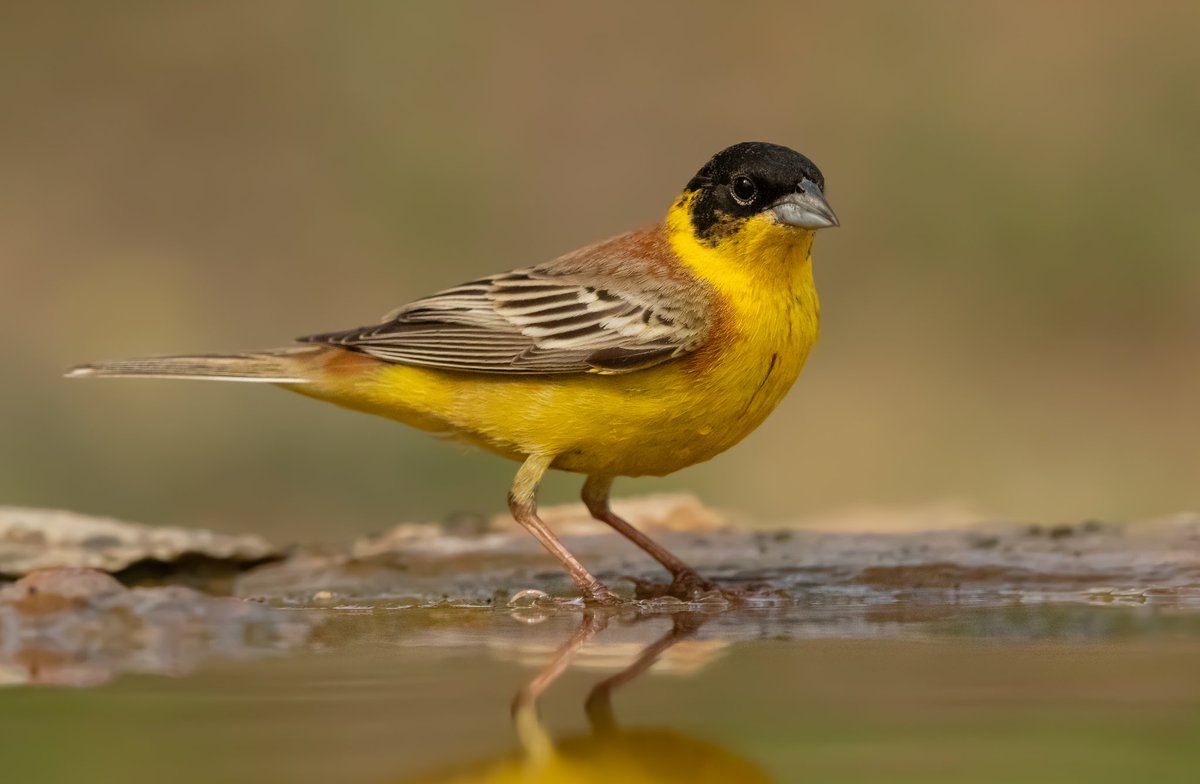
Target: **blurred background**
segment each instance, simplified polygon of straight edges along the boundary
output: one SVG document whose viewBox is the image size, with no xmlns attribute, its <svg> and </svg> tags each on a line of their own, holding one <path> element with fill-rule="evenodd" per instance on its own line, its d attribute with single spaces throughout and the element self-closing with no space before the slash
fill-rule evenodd
<svg viewBox="0 0 1200 784">
<path fill-rule="evenodd" d="M 797 387 L 765 426 L 728 454 L 668 478 L 619 482 L 618 494 L 682 488 L 763 521 L 819 520 L 852 506 L 955 503 L 988 516 L 1035 521 L 1136 518 L 1200 505 L 1200 88 L 1200 5 L 1185 3 L 976 3 L 934 2 L 577 4 L 121 2 L 5 5 L 0 31 L 0 366 L 0 503 L 70 508 L 148 522 L 262 532 L 278 539 L 339 539 L 402 521 L 500 511 L 514 465 L 388 423 L 259 386 L 169 382 L 64 382 L 61 371 L 78 362 L 147 354 L 280 347 L 299 335 L 371 323 L 397 304 L 482 274 L 532 263 L 657 219 L 709 155 L 738 140 L 768 140 L 797 148 L 821 165 L 844 228 L 818 236 L 816 272 L 823 302 L 823 337 Z M 560 475 L 546 485 L 546 501 L 574 499 L 579 479 Z"/>
</svg>

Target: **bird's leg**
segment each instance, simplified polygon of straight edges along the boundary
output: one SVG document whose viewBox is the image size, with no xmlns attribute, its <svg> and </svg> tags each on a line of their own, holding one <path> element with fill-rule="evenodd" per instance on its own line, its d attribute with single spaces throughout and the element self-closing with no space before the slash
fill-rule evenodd
<svg viewBox="0 0 1200 784">
<path fill-rule="evenodd" d="M 509 507 L 514 519 L 538 540 L 546 550 L 558 560 L 582 591 L 584 600 L 590 604 L 613 605 L 622 603 L 620 598 L 599 582 L 561 542 L 537 515 L 536 492 L 541 479 L 553 460 L 552 456 L 532 455 L 527 458 L 518 471 L 508 497 Z"/>
<path fill-rule="evenodd" d="M 673 578 L 669 593 L 680 598 L 688 599 L 718 589 L 714 583 L 702 577 L 691 567 L 623 519 L 612 512 L 609 501 L 613 478 L 589 474 L 583 487 L 582 498 L 591 515 L 596 519 L 605 523 L 646 552 L 670 572 Z"/>
<path fill-rule="evenodd" d="M 513 701 L 512 712 L 518 736 L 529 758 L 535 761 L 543 761 L 551 756 L 553 746 L 551 738 L 538 719 L 537 712 L 537 701 L 545 690 L 551 686 L 567 669 L 581 648 L 606 627 L 608 619 L 606 615 L 598 615 L 596 610 L 586 609 L 580 625 L 567 641 L 556 651 L 551 660 L 534 678 L 519 691 Z"/>
<path fill-rule="evenodd" d="M 571 636 L 553 655 L 550 662 L 530 681 L 519 691 L 513 702 L 513 713 L 533 705 L 541 696 L 567 669 L 580 649 L 607 626 L 608 618 L 604 610 L 586 609 L 579 626 Z"/>
<path fill-rule="evenodd" d="M 598 734 L 613 733 L 617 728 L 612 706 L 612 692 L 646 672 L 664 652 L 679 642 L 694 635 L 709 618 L 686 612 L 672 615 L 672 629 L 643 649 L 628 667 L 594 686 L 586 699 L 585 710 L 593 730 Z"/>
</svg>

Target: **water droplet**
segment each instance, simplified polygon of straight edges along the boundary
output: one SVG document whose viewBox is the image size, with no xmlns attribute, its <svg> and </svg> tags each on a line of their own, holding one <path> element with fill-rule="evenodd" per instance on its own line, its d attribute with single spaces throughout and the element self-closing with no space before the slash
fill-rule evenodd
<svg viewBox="0 0 1200 784">
<path fill-rule="evenodd" d="M 537 589 L 525 589 L 518 592 L 511 597 L 508 602 L 509 606 L 514 607 L 531 607 L 552 601 L 550 595 L 544 591 Z"/>
</svg>

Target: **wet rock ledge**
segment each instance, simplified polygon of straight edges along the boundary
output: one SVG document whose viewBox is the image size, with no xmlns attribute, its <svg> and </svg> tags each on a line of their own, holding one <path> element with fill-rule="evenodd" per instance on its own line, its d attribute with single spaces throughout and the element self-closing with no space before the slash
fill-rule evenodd
<svg viewBox="0 0 1200 784">
<path fill-rule="evenodd" d="M 40 569 L 59 567 L 89 568 L 109 573 L 128 581 L 138 581 L 158 573 L 165 575 L 231 575 L 280 558 L 280 552 L 261 537 L 250 535 L 226 535 L 209 531 L 150 526 L 65 511 L 0 506 L 0 579 L 14 579 Z"/>
<path fill-rule="evenodd" d="M 1050 526 L 989 523 L 932 530 L 873 533 L 870 518 L 859 521 L 859 529 L 816 530 L 746 526 L 686 495 L 658 495 L 617 502 L 618 512 L 702 571 L 725 584 L 785 600 L 879 602 L 929 597 L 977 602 L 1065 600 L 1190 603 L 1200 601 L 1200 515 L 1186 514 L 1125 524 L 1097 522 Z M 527 589 L 568 596 L 573 588 L 551 559 L 508 518 L 458 518 L 447 523 L 404 523 L 378 536 L 362 538 L 334 548 L 274 547 L 259 537 L 146 526 L 64 512 L 0 507 L 0 580 L 13 580 L 41 568 L 68 567 L 98 569 L 128 585 L 177 584 L 288 607 L 469 605 L 486 607 Z M 649 558 L 589 516 L 580 504 L 543 509 L 545 520 L 596 574 L 632 595 L 632 580 L 657 581 L 665 576 Z"/>
<path fill-rule="evenodd" d="M 574 588 L 536 543 L 507 518 L 459 518 L 446 524 L 410 523 L 333 548 L 275 547 L 258 537 L 153 527 L 63 512 L 0 507 L 0 685 L 26 683 L 96 685 L 123 671 L 183 675 L 207 659 L 266 655 L 355 638 L 381 624 L 403 624 L 404 636 L 450 632 L 498 615 L 486 610 L 553 612 L 562 602 L 510 610 L 529 596 L 571 597 Z M 984 523 L 937 530 L 871 531 L 872 519 L 831 531 L 743 526 L 685 494 L 630 499 L 616 505 L 618 512 L 706 574 L 749 597 L 742 603 L 767 635 L 793 632 L 855 634 L 882 624 L 926 622 L 955 608 L 1000 609 L 1034 605 L 1154 606 L 1156 617 L 1200 618 L 1200 515 L 1185 514 L 1128 524 L 1092 522 L 1049 526 Z M 634 581 L 656 581 L 666 577 L 650 559 L 574 505 L 543 509 L 546 520 L 600 577 L 632 597 Z M 633 614 L 686 611 L 729 616 L 730 605 L 684 605 L 674 599 L 631 604 Z"/>
</svg>

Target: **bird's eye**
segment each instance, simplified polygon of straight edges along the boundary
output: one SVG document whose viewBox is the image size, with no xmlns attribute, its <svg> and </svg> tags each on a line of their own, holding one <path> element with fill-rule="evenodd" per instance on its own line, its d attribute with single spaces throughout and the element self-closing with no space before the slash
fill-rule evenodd
<svg viewBox="0 0 1200 784">
<path fill-rule="evenodd" d="M 746 205 L 750 204 L 754 199 L 757 193 L 757 189 L 755 183 L 749 177 L 742 175 L 738 175 L 733 178 L 730 188 L 734 198 L 739 204 Z"/>
</svg>

